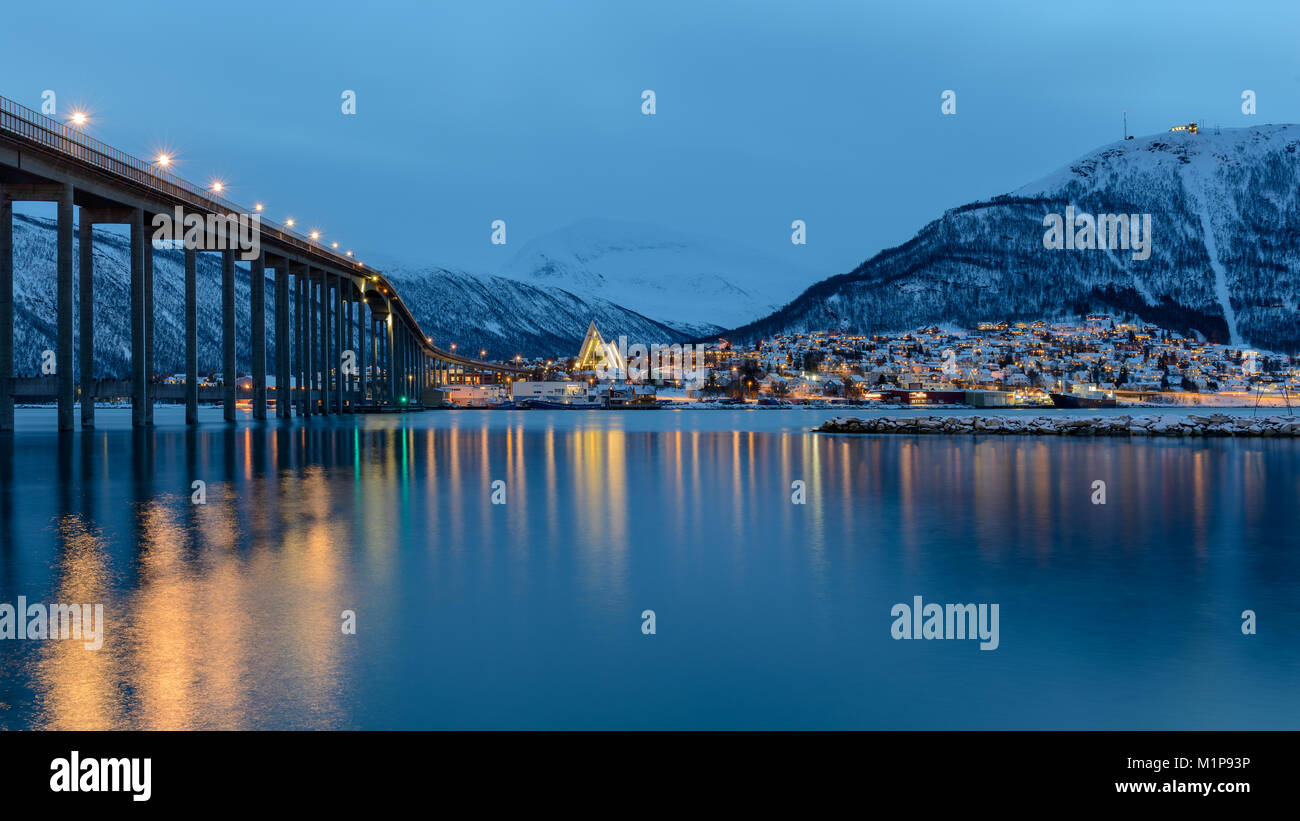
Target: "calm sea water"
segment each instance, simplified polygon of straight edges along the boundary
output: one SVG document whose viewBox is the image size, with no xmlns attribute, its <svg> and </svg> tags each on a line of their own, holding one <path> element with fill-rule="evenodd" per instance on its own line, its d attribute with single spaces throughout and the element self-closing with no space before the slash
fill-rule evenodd
<svg viewBox="0 0 1300 821">
<path fill-rule="evenodd" d="M 103 648 L 94 652 L 73 641 L 0 641 L 0 728 L 1300 728 L 1300 443 L 1288 441 L 825 436 L 808 433 L 826 411 L 449 412 L 226 426 L 209 410 L 199 430 L 185 430 L 176 408 L 159 408 L 155 430 L 133 433 L 127 411 L 101 410 L 96 432 L 59 437 L 49 410 L 19 410 L 20 434 L 0 439 L 0 602 L 103 603 L 107 624 Z M 969 640 L 893 640 L 891 607 L 918 594 L 928 603 L 998 603 L 1000 647 L 988 652 Z M 1241 613 L 1256 612 L 1259 633 L 1243 636 Z M 1107 504 L 1091 503 L 1095 480 L 1107 482 Z M 190 504 L 195 480 L 206 484 L 206 505 Z M 794 481 L 805 482 L 806 505 L 791 503 Z M 642 634 L 644 610 L 655 611 L 656 634 Z M 346 609 L 356 613 L 355 636 L 340 629 Z M 491 503 L 497 480 L 504 481 L 505 505 Z"/>
</svg>

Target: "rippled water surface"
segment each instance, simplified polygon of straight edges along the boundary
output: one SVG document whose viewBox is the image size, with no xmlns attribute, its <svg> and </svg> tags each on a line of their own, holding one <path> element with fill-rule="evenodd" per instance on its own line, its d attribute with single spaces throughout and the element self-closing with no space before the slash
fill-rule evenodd
<svg viewBox="0 0 1300 821">
<path fill-rule="evenodd" d="M 15 728 L 1300 728 L 1300 442 L 1275 440 L 1153 440 L 998 437 L 860 437 L 812 435 L 807 429 L 835 413 L 821 411 L 447 412 L 224 426 L 210 410 L 198 430 L 186 430 L 174 408 L 160 408 L 152 431 L 131 432 L 128 411 L 100 410 L 101 430 L 61 436 L 52 431 L 52 410 L 19 410 L 20 433 L 0 439 L 0 602 L 103 603 L 107 625 L 102 650 L 74 641 L 0 640 L 0 727 Z M 998 603 L 1001 646 L 982 652 L 975 641 L 895 641 L 890 607 L 918 595 L 933 603 Z M 1241 613 L 1256 612 L 1259 633 L 1243 636 Z M 642 634 L 642 612 L 655 610 L 656 635 Z M 191 504 L 195 481 L 205 482 L 206 505 Z M 1106 505 L 1091 503 L 1097 480 L 1106 482 Z M 347 610 L 356 612 L 355 636 L 340 629 Z M 791 503 L 795 481 L 803 481 L 807 504 Z M 491 503 L 499 479 L 506 504 Z"/>
</svg>

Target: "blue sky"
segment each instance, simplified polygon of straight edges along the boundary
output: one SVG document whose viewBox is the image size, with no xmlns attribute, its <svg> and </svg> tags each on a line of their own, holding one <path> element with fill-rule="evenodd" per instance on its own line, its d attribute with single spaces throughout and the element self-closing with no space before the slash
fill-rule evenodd
<svg viewBox="0 0 1300 821">
<path fill-rule="evenodd" d="M 1149 134 L 1195 118 L 1227 127 L 1300 120 L 1300 2 L 830 2 L 515 2 L 139 4 L 129 12 L 120 3 L 7 4 L 0 40 L 0 94 L 38 109 L 43 89 L 55 90 L 62 115 L 76 103 L 92 111 L 94 136 L 143 157 L 166 144 L 179 154 L 179 173 L 197 183 L 221 176 L 237 203 L 265 202 L 272 218 L 295 217 L 360 254 L 490 272 L 529 240 L 587 216 L 635 220 L 726 238 L 830 275 L 848 270 L 882 248 L 902 242 L 946 208 L 1016 188 L 1121 135 L 1121 110 L 1128 108 L 1130 133 Z M 490 222 L 507 220 L 508 245 L 490 244 Z M 808 222 L 808 245 L 789 243 L 794 218 Z M 1242 89 L 1258 93 L 1258 115 L 1240 113 Z M 957 115 L 940 115 L 941 92 L 957 91 Z M 357 92 L 357 115 L 340 113 L 342 90 Z M 641 114 L 642 90 L 657 92 L 657 114 Z"/>
</svg>

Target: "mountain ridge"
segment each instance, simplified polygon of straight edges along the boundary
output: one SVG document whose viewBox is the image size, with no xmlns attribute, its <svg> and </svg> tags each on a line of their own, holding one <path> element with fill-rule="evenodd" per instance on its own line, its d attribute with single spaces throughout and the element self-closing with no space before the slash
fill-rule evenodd
<svg viewBox="0 0 1300 821">
<path fill-rule="evenodd" d="M 529 285 L 505 278 L 434 268 L 385 270 L 423 330 L 438 344 L 476 353 L 486 348 L 489 358 L 505 359 L 517 355 L 566 357 L 576 353 L 593 318 L 607 338 L 623 335 L 646 344 L 684 342 L 690 334 L 603 299 L 579 296 L 559 288 Z M 56 349 L 56 227 L 51 219 L 16 212 L 13 217 L 15 374 L 21 377 L 39 375 L 43 351 Z M 101 228 L 94 231 L 95 378 L 120 379 L 130 377 L 130 244 L 126 235 Z M 154 250 L 155 368 L 159 373 L 183 372 L 184 263 L 182 250 Z M 221 367 L 221 262 L 216 254 L 197 255 L 198 373 L 218 373 Z M 246 263 L 235 263 L 236 312 L 236 365 L 241 374 L 251 371 L 251 273 Z M 74 344 L 79 350 L 79 277 L 73 276 Z M 267 321 L 271 329 L 274 312 L 272 280 L 268 278 Z M 268 358 L 274 362 L 275 334 L 267 333 Z M 79 244 L 74 242 L 74 272 L 79 265 Z"/>
<path fill-rule="evenodd" d="M 987 319 L 1048 319 L 1095 311 L 1126 314 L 1174 329 L 1226 342 L 1232 340 L 1293 351 L 1300 343 L 1300 174 L 1300 126 L 1287 124 L 1223 130 L 1223 134 L 1162 134 L 1104 145 L 1038 180 L 998 196 L 949 208 L 902 244 L 879 252 L 848 272 L 816 282 L 788 304 L 761 319 L 731 329 L 724 335 L 743 342 L 778 333 L 818 330 L 891 331 L 942 323 L 969 325 Z M 1048 250 L 1043 247 L 1044 217 L 1069 205 L 1085 213 L 1153 214 L 1154 236 L 1150 265 L 1131 260 L 1125 252 Z"/>
</svg>

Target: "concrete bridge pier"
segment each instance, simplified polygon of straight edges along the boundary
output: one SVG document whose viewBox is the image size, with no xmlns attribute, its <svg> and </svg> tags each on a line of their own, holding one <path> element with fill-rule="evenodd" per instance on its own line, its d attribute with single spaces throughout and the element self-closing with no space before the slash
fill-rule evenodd
<svg viewBox="0 0 1300 821">
<path fill-rule="evenodd" d="M 277 262 L 275 269 L 275 367 L 277 388 L 276 397 L 276 418 L 289 418 L 291 414 L 289 401 L 291 380 L 290 373 L 289 313 L 289 260 L 282 259 Z"/>
<path fill-rule="evenodd" d="M 330 398 L 330 372 L 332 358 L 330 348 L 330 278 L 327 272 L 322 270 L 320 284 L 319 317 L 319 347 L 320 411 L 322 415 L 328 415 L 331 409 Z"/>
<path fill-rule="evenodd" d="M 144 409 L 146 392 L 145 387 L 144 322 L 144 245 L 146 241 L 143 211 L 133 207 L 130 224 L 130 246 L 131 266 L 130 285 L 131 325 L 132 423 L 133 427 L 142 427 L 147 423 Z"/>
<path fill-rule="evenodd" d="M 80 380 L 81 426 L 86 429 L 93 428 L 95 419 L 94 371 L 93 258 L 93 221 L 90 210 L 83 206 L 78 231 L 79 248 L 78 252 L 79 272 L 79 372 Z"/>
<path fill-rule="evenodd" d="M 334 276 L 334 345 L 330 346 L 334 354 L 331 369 L 334 373 L 334 413 L 343 414 L 343 278 Z"/>
<path fill-rule="evenodd" d="M 154 328 L 155 324 L 153 276 L 154 272 L 153 255 L 153 246 L 149 229 L 152 224 L 152 218 L 145 212 L 142 216 L 145 233 L 143 240 L 143 293 L 144 315 L 143 333 L 144 345 L 144 384 L 142 392 L 144 404 L 144 422 L 147 427 L 154 424 L 153 380 L 156 373 L 154 365 Z"/>
<path fill-rule="evenodd" d="M 251 281 L 250 296 L 252 367 L 253 390 L 252 415 L 254 419 L 266 420 L 267 383 L 265 282 L 266 276 L 264 252 L 259 252 L 251 262 Z"/>
<path fill-rule="evenodd" d="M 367 324 L 366 313 L 366 305 L 363 293 L 359 286 L 356 296 L 357 362 L 358 371 L 356 376 L 357 390 L 357 406 L 367 405 L 367 382 L 368 352 L 366 328 Z"/>
<path fill-rule="evenodd" d="M 389 402 L 395 402 L 397 397 L 396 388 L 396 374 L 394 364 L 394 330 L 392 324 L 392 316 L 391 311 L 385 319 L 384 326 L 384 351 L 383 349 L 385 380 L 385 392 Z"/>
<path fill-rule="evenodd" d="M 400 407 L 402 397 L 406 397 L 407 391 L 405 376 L 405 336 L 401 327 L 395 327 L 393 331 L 393 341 L 392 368 L 394 376 L 395 389 L 393 394 Z"/>
<path fill-rule="evenodd" d="M 74 193 L 72 184 L 61 184 L 57 203 L 57 329 L 56 358 L 58 401 L 58 430 L 68 431 L 73 429 L 75 393 L 73 347 L 73 273 Z"/>
<path fill-rule="evenodd" d="M 12 232 L 13 218 L 12 201 L 4 187 L 0 187 L 0 431 L 12 431 L 14 424 L 13 384 L 14 370 L 13 343 L 14 335 L 13 266 Z"/>
<path fill-rule="evenodd" d="M 376 404 L 382 403 L 387 395 L 386 385 L 385 356 L 384 349 L 386 342 L 384 327 L 385 323 L 382 317 L 374 317 L 372 321 L 373 358 L 371 388 Z"/>
<path fill-rule="evenodd" d="M 293 274 L 294 305 L 293 323 L 294 327 L 293 338 L 293 359 L 292 366 L 295 379 L 294 400 L 299 416 L 305 416 L 306 412 L 305 390 L 306 368 L 304 358 L 306 333 L 305 328 L 305 307 L 306 299 L 304 283 L 304 269 L 300 266 Z"/>
<path fill-rule="evenodd" d="M 184 328 L 184 348 L 186 376 L 185 391 L 185 416 L 187 425 L 197 425 L 198 419 L 197 311 L 197 249 L 186 246 L 184 253 Z"/>
<path fill-rule="evenodd" d="M 321 271 L 320 300 L 318 307 L 320 378 L 321 397 L 318 411 L 323 415 L 330 415 L 332 411 L 331 396 L 331 371 L 333 359 L 332 350 L 331 294 L 332 280 L 327 271 Z"/>
<path fill-rule="evenodd" d="M 310 416 L 316 412 L 314 393 L 317 387 L 319 349 L 315 341 L 315 336 L 318 324 L 318 317 L 316 297 L 316 284 L 312 277 L 311 267 L 306 269 L 305 298 L 306 303 L 304 312 L 306 333 L 304 340 L 304 354 L 306 370 L 305 397 L 305 415 Z"/>
<path fill-rule="evenodd" d="M 222 329 L 223 395 L 223 415 L 226 422 L 234 422 L 236 418 L 237 380 L 236 366 L 235 307 L 235 253 L 233 249 L 222 250 Z"/>
<path fill-rule="evenodd" d="M 355 340 L 355 305 L 356 301 L 354 292 L 355 286 L 348 279 L 348 298 L 346 304 L 346 337 L 345 341 L 347 349 L 352 352 L 352 368 L 358 368 L 358 352 Z M 356 409 L 357 374 L 351 370 L 347 375 L 347 408 L 349 413 L 355 413 Z"/>
</svg>

